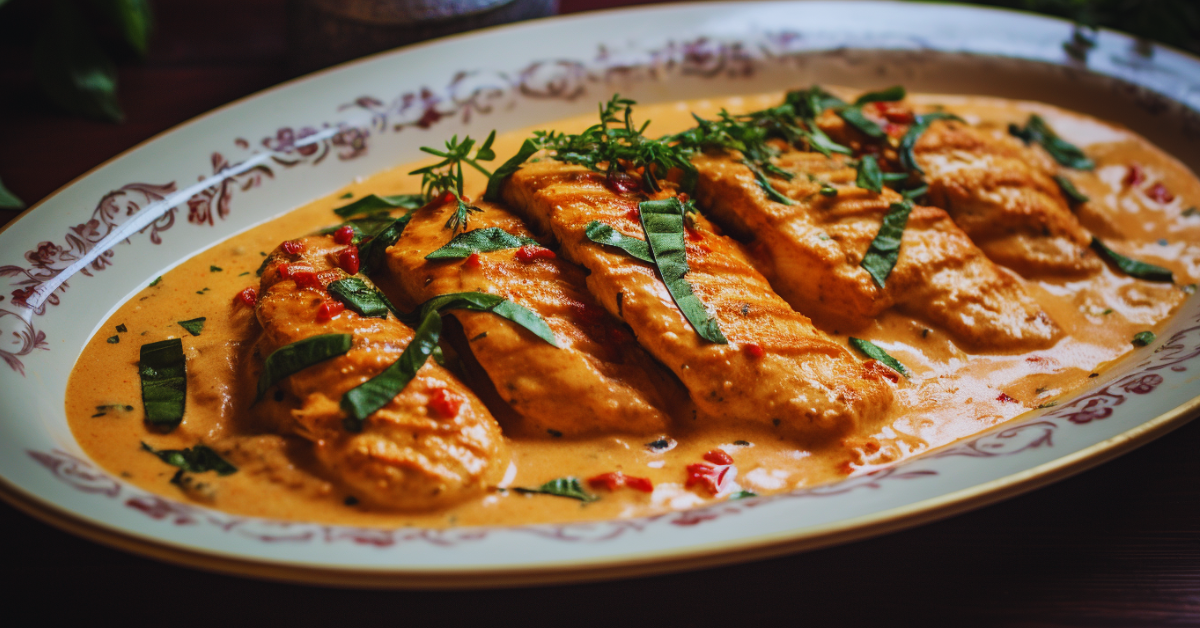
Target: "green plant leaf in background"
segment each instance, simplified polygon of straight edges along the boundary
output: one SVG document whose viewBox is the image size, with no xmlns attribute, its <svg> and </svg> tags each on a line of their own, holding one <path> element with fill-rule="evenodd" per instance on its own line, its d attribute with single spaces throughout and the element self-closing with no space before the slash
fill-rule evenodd
<svg viewBox="0 0 1200 628">
<path fill-rule="evenodd" d="M 140 56 L 144 58 L 147 53 L 149 39 L 152 29 L 152 16 L 148 0 L 94 0 L 109 17 L 120 31 L 126 43 Z"/>
<path fill-rule="evenodd" d="M 94 39 L 84 14 L 73 4 L 64 0 L 58 0 L 54 6 L 51 20 L 42 26 L 34 50 L 34 67 L 39 85 L 53 104 L 63 110 L 90 118 L 115 122 L 122 122 L 124 115 L 116 99 L 117 75 L 113 62 Z"/>
<path fill-rule="evenodd" d="M 12 209 L 17 210 L 25 208 L 25 203 L 6 188 L 0 180 L 0 209 Z M 7 0 L 0 0 L 1 5 Z"/>
</svg>

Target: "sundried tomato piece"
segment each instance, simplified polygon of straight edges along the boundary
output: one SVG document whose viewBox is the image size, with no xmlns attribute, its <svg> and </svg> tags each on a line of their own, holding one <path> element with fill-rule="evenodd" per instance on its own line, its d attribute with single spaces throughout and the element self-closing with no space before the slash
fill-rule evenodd
<svg viewBox="0 0 1200 628">
<path fill-rule="evenodd" d="M 318 309 L 316 317 L 316 321 L 322 323 L 327 322 L 345 310 L 345 305 L 339 301 L 324 301 Z"/>
<path fill-rule="evenodd" d="M 1019 403 L 1019 401 L 1006 393 L 1001 392 L 997 397 L 996 400 L 1001 402 L 1010 403 Z"/>
<path fill-rule="evenodd" d="M 297 255 L 305 251 L 305 246 L 303 242 L 294 240 L 283 242 L 281 246 L 282 249 L 289 254 L 293 255 Z"/>
<path fill-rule="evenodd" d="M 610 472 L 601 474 L 588 479 L 588 485 L 597 490 L 603 488 L 612 491 L 624 486 L 626 482 L 626 478 L 622 472 Z"/>
<path fill-rule="evenodd" d="M 1163 183 L 1158 182 L 1145 191 L 1149 198 L 1160 204 L 1167 204 L 1173 201 L 1175 197 L 1166 187 Z"/>
<path fill-rule="evenodd" d="M 731 456 L 721 449 L 714 449 L 704 454 L 703 459 L 709 462 L 719 465 L 730 465 L 734 462 Z"/>
<path fill-rule="evenodd" d="M 544 259 L 555 259 L 557 256 L 553 250 L 535 245 L 527 245 L 519 248 L 515 255 L 516 259 L 524 263 L 531 263 L 537 260 Z"/>
<path fill-rule="evenodd" d="M 1127 166 L 1127 173 L 1123 181 L 1124 185 L 1130 187 L 1134 187 L 1139 185 L 1145 181 L 1145 174 L 1141 167 L 1136 163 L 1132 163 Z"/>
<path fill-rule="evenodd" d="M 750 357 L 756 359 L 763 357 L 765 353 L 764 349 L 759 345 L 755 343 L 745 343 L 742 347 L 743 351 Z"/>
<path fill-rule="evenodd" d="M 463 261 L 463 266 L 470 269 L 477 269 L 481 267 L 481 259 L 479 253 L 472 253 Z"/>
</svg>

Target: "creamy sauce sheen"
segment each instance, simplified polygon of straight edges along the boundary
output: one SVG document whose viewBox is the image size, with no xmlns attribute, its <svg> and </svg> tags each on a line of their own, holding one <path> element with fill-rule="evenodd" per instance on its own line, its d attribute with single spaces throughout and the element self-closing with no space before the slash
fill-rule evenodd
<svg viewBox="0 0 1200 628">
<path fill-rule="evenodd" d="M 211 490 L 186 497 L 226 511 L 253 516 L 371 526 L 441 526 L 575 521 L 641 516 L 728 499 L 746 491 L 764 495 L 841 479 L 917 455 L 995 426 L 1072 391 L 1134 349 L 1130 339 L 1140 331 L 1155 331 L 1187 297 L 1180 287 L 1200 279 L 1200 213 L 1186 211 L 1200 202 L 1200 183 L 1187 168 L 1126 129 L 1041 104 L 975 97 L 922 95 L 909 98 L 919 108 L 943 107 L 976 125 L 1023 124 L 1031 113 L 1040 113 L 1061 136 L 1083 149 L 1097 163 L 1094 172 L 1070 171 L 1070 179 L 1091 201 L 1077 210 L 1083 226 L 1134 258 L 1172 269 L 1177 285 L 1136 280 L 1108 267 L 1085 280 L 1019 280 L 1066 333 L 1052 348 L 1028 353 L 970 353 L 922 322 L 890 310 L 855 335 L 877 343 L 909 368 L 913 377 L 898 384 L 896 402 L 887 421 L 834 443 L 808 448 L 748 426 L 687 429 L 691 421 L 681 417 L 663 449 L 647 446 L 655 437 L 612 436 L 572 440 L 508 434 L 513 457 L 506 477 L 482 497 L 444 510 L 426 513 L 399 513 L 368 509 L 318 470 L 306 440 L 269 433 L 249 414 L 255 383 L 240 375 L 258 332 L 251 308 L 234 304 L 239 291 L 259 284 L 254 272 L 277 244 L 338 222 L 331 210 L 361 196 L 419 192 L 419 178 L 406 174 L 419 164 L 410 164 L 376 175 L 219 244 L 176 267 L 119 308 L 84 349 L 72 373 L 65 403 L 69 421 L 78 442 L 97 463 L 136 485 L 175 499 L 185 496 L 170 480 L 176 470 L 141 449 L 142 441 L 158 449 L 180 449 L 204 442 L 239 468 L 232 476 L 201 475 Z M 152 431 L 144 424 L 137 364 L 141 344 L 181 337 L 187 359 L 188 389 L 184 422 L 170 434 Z M 736 113 L 778 105 L 782 93 L 636 107 L 635 117 L 654 121 L 646 135 L 655 137 L 692 126 L 691 112 L 711 120 L 722 107 Z M 600 499 L 589 503 L 553 496 L 519 494 L 504 487 L 534 487 L 561 476 L 587 478 L 614 470 L 654 481 L 654 492 L 592 490 Z M 699 487 L 685 488 L 686 468 L 717 447 L 734 458 L 733 478 L 716 497 Z M 503 424 L 512 411 L 501 407 L 486 378 L 467 378 Z M 496 143 L 499 165 L 530 133 L 524 130 L 502 135 Z M 594 122 L 589 116 L 538 126 L 576 133 Z M 1143 190 L 1160 181 L 1175 198 L 1165 203 L 1154 201 Z M 1134 189 L 1124 184 L 1130 164 L 1136 163 L 1145 174 L 1145 182 Z M 192 337 L 177 322 L 206 316 L 202 335 Z M 468 195 L 482 193 L 484 178 L 468 171 Z M 823 330 L 845 344 L 845 332 L 827 327 Z"/>
</svg>

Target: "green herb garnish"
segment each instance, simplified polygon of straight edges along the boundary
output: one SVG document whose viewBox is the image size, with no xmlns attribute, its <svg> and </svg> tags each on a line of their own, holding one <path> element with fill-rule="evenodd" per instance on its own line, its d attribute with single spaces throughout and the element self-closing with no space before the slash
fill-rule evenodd
<svg viewBox="0 0 1200 628">
<path fill-rule="evenodd" d="M 875 102 L 894 102 L 903 100 L 906 96 L 906 91 L 904 87 L 897 85 L 878 91 L 865 93 L 856 99 L 854 104 L 859 106 Z"/>
<path fill-rule="evenodd" d="M 108 337 L 106 340 L 107 343 L 112 344 L 117 344 L 121 341 L 119 335 L 113 335 L 115 336 Z"/>
<path fill-rule="evenodd" d="M 758 494 L 751 491 L 745 490 L 740 490 L 730 495 L 729 500 L 735 500 L 749 498 L 758 496 Z"/>
<path fill-rule="evenodd" d="M 598 500 L 598 497 L 585 491 L 580 481 L 573 477 L 565 477 L 552 480 L 536 488 L 513 487 L 514 492 L 525 494 L 542 494 L 570 498 L 586 503 Z"/>
<path fill-rule="evenodd" d="M 118 324 L 115 328 L 118 333 L 124 333 L 128 331 L 126 325 L 122 324 Z"/>
<path fill-rule="evenodd" d="M 476 252 L 490 252 L 516 248 L 529 245 L 539 245 L 536 241 L 526 237 L 516 236 L 498 227 L 490 227 L 457 234 L 450 242 L 427 255 L 424 259 L 431 260 L 450 260 L 463 259 Z"/>
<path fill-rule="evenodd" d="M 406 387 L 433 352 L 439 340 L 442 326 L 440 315 L 434 311 L 427 315 L 416 329 L 414 337 L 396 361 L 371 379 L 345 393 L 339 405 L 349 416 L 342 422 L 346 430 L 353 432 L 361 431 L 365 420 L 373 413 L 386 405 Z"/>
<path fill-rule="evenodd" d="M 398 209 L 406 209 L 411 210 L 421 207 L 427 200 L 426 196 L 419 194 L 407 194 L 388 196 L 380 196 L 372 194 L 344 206 L 334 209 L 334 213 L 342 217 L 348 217 L 360 214 Z"/>
<path fill-rule="evenodd" d="M 325 334 L 311 337 L 283 346 L 273 352 L 266 358 L 258 383 L 254 404 L 262 399 L 268 389 L 290 376 L 309 367 L 330 359 L 347 353 L 352 345 L 352 334 Z"/>
<path fill-rule="evenodd" d="M 869 358 L 877 360 L 908 378 L 909 373 L 903 365 L 880 347 L 869 341 L 860 338 L 850 337 L 849 342 L 854 348 Z"/>
<path fill-rule="evenodd" d="M 200 336 L 206 321 L 206 317 L 198 317 L 198 318 L 182 321 L 178 321 L 178 324 L 186 330 L 193 336 Z"/>
<path fill-rule="evenodd" d="M 1111 262 L 1128 275 L 1138 278 L 1152 281 L 1173 282 L 1173 273 L 1169 269 L 1132 259 L 1118 253 L 1108 247 L 1094 236 L 1090 245 L 1103 258 Z"/>
<path fill-rule="evenodd" d="M 1082 170 L 1092 170 L 1095 166 L 1094 162 L 1079 148 L 1059 137 L 1045 122 L 1039 115 L 1032 114 L 1023 128 L 1015 124 L 1010 124 L 1008 129 L 1010 134 L 1021 139 L 1027 144 L 1037 143 L 1042 145 L 1054 160 L 1065 167 Z"/>
<path fill-rule="evenodd" d="M 865 117 L 860 107 L 852 106 L 835 111 L 846 123 L 868 136 L 874 139 L 882 139 L 888 136 L 886 132 L 876 123 Z"/>
<path fill-rule="evenodd" d="M 857 167 L 856 184 L 858 187 L 876 193 L 881 193 L 883 188 L 883 174 L 875 157 L 871 155 L 864 155 L 860 160 Z"/>
<path fill-rule="evenodd" d="M 500 202 L 502 198 L 501 190 L 504 180 L 516 172 L 523 163 L 543 148 L 541 140 L 525 139 L 517 154 L 505 162 L 493 172 L 489 178 L 484 196 L 484 200 L 492 202 Z"/>
<path fill-rule="evenodd" d="M 773 187 L 766 175 L 757 165 L 747 160 L 743 160 L 743 164 L 747 166 L 754 175 L 757 183 L 764 191 L 770 200 L 786 205 L 793 205 L 794 203 L 791 199 L 781 193 Z"/>
<path fill-rule="evenodd" d="M 619 248 L 631 256 L 641 261 L 653 264 L 654 260 L 647 242 L 643 240 L 624 235 L 609 225 L 593 220 L 585 229 L 585 234 L 588 239 L 595 243 Z"/>
<path fill-rule="evenodd" d="M 386 250 L 398 241 L 407 225 L 411 220 L 413 213 L 409 212 L 403 216 L 394 220 L 391 224 L 360 248 L 360 273 L 368 275 L 386 266 Z"/>
<path fill-rule="evenodd" d="M 183 352 L 181 339 L 176 338 L 142 345 L 140 349 L 139 372 L 146 423 L 171 429 L 179 425 L 183 417 L 185 406 L 187 385 L 186 370 L 186 360 Z"/>
<path fill-rule="evenodd" d="M 915 116 L 915 120 L 901 140 L 899 150 L 899 157 L 901 165 L 907 172 L 921 174 L 925 173 L 917 163 L 914 151 L 916 143 L 933 122 L 939 120 L 952 120 L 963 121 L 957 115 L 941 112 L 935 112 Z"/>
<path fill-rule="evenodd" d="M 491 161 L 495 159 L 495 154 L 491 147 L 495 139 L 494 129 L 480 146 L 476 149 L 474 140 L 466 135 L 460 143 L 456 135 L 446 142 L 444 151 L 428 147 L 420 147 L 421 151 L 443 158 L 439 163 L 415 170 L 409 173 L 422 175 L 422 191 L 427 199 L 431 199 L 442 193 L 450 193 L 457 200 L 457 207 L 445 225 L 445 229 L 456 230 L 467 228 L 470 213 L 482 211 L 482 209 L 469 204 L 463 200 L 463 164 L 467 164 L 490 179 L 494 174 L 482 167 L 479 161 Z"/>
<path fill-rule="evenodd" d="M 1132 344 L 1137 347 L 1143 347 L 1153 343 L 1157 335 L 1150 331 L 1143 331 L 1134 335 L 1131 341 Z"/>
<path fill-rule="evenodd" d="M 151 282 L 149 283 L 147 287 L 153 287 L 160 283 L 162 279 L 162 276 L 159 276 Z"/>
<path fill-rule="evenodd" d="M 702 302 L 693 292 L 692 286 L 684 279 L 689 270 L 686 254 L 684 228 L 685 205 L 676 197 L 663 200 L 642 202 L 639 206 L 641 221 L 654 262 L 667 288 L 680 310 L 699 336 L 711 342 L 725 345 L 728 341 L 722 333 L 717 322 L 709 313 Z"/>
<path fill-rule="evenodd" d="M 223 272 L 223 268 L 214 265 L 210 265 L 210 272 Z"/>
<path fill-rule="evenodd" d="M 1082 204 L 1087 202 L 1091 199 L 1078 190 L 1078 189 L 1071 180 L 1064 176 L 1055 174 L 1054 179 L 1063 193 L 1072 204 Z"/>
<path fill-rule="evenodd" d="M 491 313 L 513 322 L 529 331 L 539 338 L 551 345 L 557 347 L 557 341 L 552 331 L 544 320 L 537 314 L 521 305 L 499 296 L 480 292 L 463 292 L 440 295 L 432 298 L 423 303 L 419 308 L 401 319 L 410 324 L 424 320 L 434 313 L 440 314 L 450 310 L 459 309 Z"/>
<path fill-rule="evenodd" d="M 191 473 L 200 473 L 213 471 L 222 476 L 230 475 L 238 471 L 236 467 L 224 459 L 215 451 L 206 445 L 198 444 L 190 448 L 179 450 L 157 450 L 142 441 L 141 445 L 142 449 L 156 456 L 165 463 L 179 468 L 183 471 Z"/>
<path fill-rule="evenodd" d="M 396 310 L 383 294 L 358 277 L 351 277 L 331 282 L 327 287 L 329 294 L 343 303 L 350 309 L 365 317 L 386 318 L 389 311 Z"/>
<path fill-rule="evenodd" d="M 0 209 L 19 210 L 25 208 L 25 203 L 5 187 L 1 181 L 0 184 Z"/>
<path fill-rule="evenodd" d="M 340 199 L 348 199 L 353 198 L 354 194 L 352 192 L 348 192 L 343 194 L 338 197 Z"/>
<path fill-rule="evenodd" d="M 342 223 L 324 228 L 315 233 L 319 235 L 331 235 L 346 226 L 350 226 L 354 233 L 354 243 L 359 243 L 364 238 L 368 236 L 374 237 L 393 223 L 395 219 L 387 212 L 374 212 L 358 218 L 350 219 Z"/>
<path fill-rule="evenodd" d="M 886 281 L 897 261 L 904 231 L 912 206 L 909 200 L 891 204 L 883 219 L 879 229 L 860 265 L 870 274 L 875 282 L 881 289 L 885 287 Z"/>
</svg>

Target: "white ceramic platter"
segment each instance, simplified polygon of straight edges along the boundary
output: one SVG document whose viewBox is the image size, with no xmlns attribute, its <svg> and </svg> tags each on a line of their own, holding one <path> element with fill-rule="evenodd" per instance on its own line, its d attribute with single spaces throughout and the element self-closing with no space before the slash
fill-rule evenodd
<svg viewBox="0 0 1200 628">
<path fill-rule="evenodd" d="M 914 91 L 970 93 L 1041 100 L 1126 124 L 1200 172 L 1200 61 L 1166 49 L 1142 56 L 1131 39 L 1104 31 L 1085 61 L 1071 58 L 1061 45 L 1072 35 L 1069 23 L 1015 13 L 953 6 L 878 2 L 801 2 L 680 5 L 553 19 L 476 33 L 389 53 L 292 82 L 203 116 L 122 155 L 57 192 L 0 233 L 0 494 L 35 516 L 95 540 L 169 560 L 217 570 L 285 579 L 369 586 L 456 587 L 593 579 L 667 571 L 764 557 L 899 529 L 998 500 L 1085 469 L 1177 427 L 1200 408 L 1200 298 L 1192 297 L 1157 340 L 1062 404 L 900 465 L 812 489 L 641 519 L 508 528 L 364 529 L 239 517 L 160 497 L 125 483 L 92 464 L 73 439 L 62 408 L 69 371 L 86 341 L 117 305 L 169 267 L 222 239 L 333 191 L 353 180 L 417 158 L 420 145 L 436 145 L 449 135 L 508 130 L 591 111 L 614 90 L 644 102 L 767 91 L 819 82 L 867 88 L 902 83 Z M 168 210 L 51 292 L 68 267 L 129 221 L 152 218 L 155 209 Z"/>
</svg>

